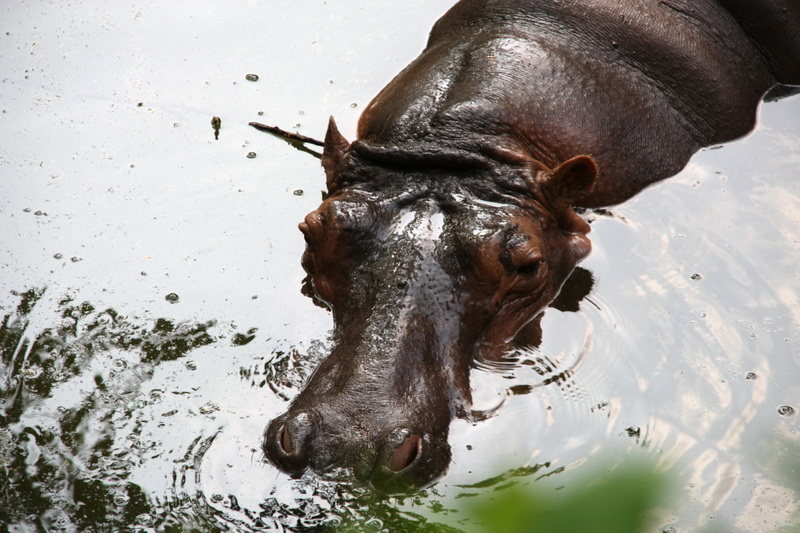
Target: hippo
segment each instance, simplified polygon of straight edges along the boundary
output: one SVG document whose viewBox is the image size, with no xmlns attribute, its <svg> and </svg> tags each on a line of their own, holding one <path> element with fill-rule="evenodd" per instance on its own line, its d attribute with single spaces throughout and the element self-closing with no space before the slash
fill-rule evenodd
<svg viewBox="0 0 800 533">
<path fill-rule="evenodd" d="M 450 464 L 449 426 L 454 417 L 470 417 L 471 396 L 469 374 L 477 360 L 499 360 L 516 341 L 534 337 L 539 317 L 580 262 L 590 253 L 589 226 L 575 209 L 615 205 L 681 170 L 698 149 L 740 137 L 753 129 L 760 100 L 775 86 L 800 84 L 800 2 L 792 0 L 461 0 L 435 23 L 424 51 L 372 100 L 359 119 L 356 140 L 348 142 L 330 119 L 321 158 L 328 190 L 323 202 L 298 225 L 307 243 L 302 259 L 315 299 L 329 308 L 333 314 L 332 348 L 284 413 L 271 421 L 264 432 L 263 449 L 269 461 L 294 477 L 310 470 L 324 476 L 354 478 L 388 492 L 424 487 L 442 477 Z"/>
</svg>

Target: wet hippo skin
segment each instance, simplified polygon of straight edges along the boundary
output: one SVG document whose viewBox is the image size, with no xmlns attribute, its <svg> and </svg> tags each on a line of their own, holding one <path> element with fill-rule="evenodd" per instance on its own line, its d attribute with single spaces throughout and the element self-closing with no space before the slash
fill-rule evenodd
<svg viewBox="0 0 800 533">
<path fill-rule="evenodd" d="M 776 83 L 800 85 L 800 3 L 796 0 L 588 0 L 490 1 L 466 0 L 457 4 L 435 24 L 425 51 L 372 100 L 359 120 L 357 140 L 348 143 L 330 120 L 322 160 L 327 179 L 328 198 L 299 225 L 307 244 L 302 261 L 317 299 L 332 309 L 334 347 L 284 414 L 274 419 L 265 430 L 264 451 L 270 462 L 296 476 L 309 469 L 327 476 L 350 475 L 388 491 L 428 484 L 445 473 L 451 457 L 447 437 L 451 419 L 470 414 L 469 372 L 476 358 L 498 359 L 516 339 L 535 340 L 539 315 L 556 296 L 578 263 L 590 253 L 589 227 L 572 208 L 619 204 L 650 184 L 677 173 L 698 148 L 730 140 L 752 130 L 761 96 Z"/>
</svg>

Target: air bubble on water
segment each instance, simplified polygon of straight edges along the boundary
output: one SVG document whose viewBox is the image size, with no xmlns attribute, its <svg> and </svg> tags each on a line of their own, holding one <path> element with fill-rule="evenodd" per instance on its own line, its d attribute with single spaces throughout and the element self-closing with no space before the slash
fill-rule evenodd
<svg viewBox="0 0 800 533">
<path fill-rule="evenodd" d="M 153 517 L 147 513 L 142 513 L 136 517 L 135 522 L 142 526 L 148 527 L 152 525 L 154 521 Z"/>
<path fill-rule="evenodd" d="M 364 523 L 365 529 L 369 531 L 380 531 L 383 527 L 383 523 L 380 519 L 376 518 L 371 518 Z"/>
<path fill-rule="evenodd" d="M 783 416 L 791 416 L 795 414 L 795 409 L 791 406 L 787 405 L 783 405 L 778 408 L 778 413 Z"/>
<path fill-rule="evenodd" d="M 38 377 L 43 373 L 43 369 L 37 365 L 32 365 L 23 371 L 23 375 L 25 379 L 34 379 Z"/>
</svg>

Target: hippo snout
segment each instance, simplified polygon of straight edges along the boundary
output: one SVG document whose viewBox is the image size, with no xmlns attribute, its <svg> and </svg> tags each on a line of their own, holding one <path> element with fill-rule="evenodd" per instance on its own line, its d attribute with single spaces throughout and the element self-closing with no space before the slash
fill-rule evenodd
<svg viewBox="0 0 800 533">
<path fill-rule="evenodd" d="M 383 432 L 383 437 L 377 439 L 367 436 L 361 431 L 327 431 L 319 414 L 312 410 L 287 413 L 273 420 L 265 429 L 263 445 L 263 451 L 270 462 L 283 471 L 297 477 L 309 468 L 324 476 L 342 468 L 349 469 L 357 480 L 370 483 L 378 490 L 391 493 L 424 486 L 442 476 L 449 465 L 451 453 L 445 436 L 438 438 L 424 432 L 407 427 L 396 427 Z"/>
</svg>

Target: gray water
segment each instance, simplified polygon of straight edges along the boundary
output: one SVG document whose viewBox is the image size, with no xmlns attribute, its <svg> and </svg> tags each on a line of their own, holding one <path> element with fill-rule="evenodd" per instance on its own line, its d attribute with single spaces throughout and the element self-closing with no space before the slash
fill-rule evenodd
<svg viewBox="0 0 800 533">
<path fill-rule="evenodd" d="M 551 490 L 568 486 L 595 465 L 646 457 L 674 478 L 679 500 L 653 518 L 654 530 L 692 531 L 710 524 L 726 531 L 773 531 L 796 524 L 799 493 L 788 450 L 799 449 L 800 376 L 800 96 L 762 105 L 759 128 L 747 138 L 698 154 L 682 173 L 608 212 L 590 213 L 594 251 L 582 266 L 594 275 L 594 289 L 578 312 L 546 311 L 542 346 L 502 369 L 476 369 L 472 375 L 477 421 L 456 420 L 450 429 L 454 460 L 446 478 L 416 496 L 384 502 L 380 519 L 340 486 L 311 478 L 292 480 L 263 461 L 259 441 L 265 422 L 282 411 L 328 345 L 329 315 L 300 294 L 302 238 L 295 226 L 319 201 L 324 182 L 318 160 L 247 126 L 253 119 L 322 138 L 329 114 L 352 139 L 358 115 L 370 98 L 423 48 L 431 24 L 452 2 L 224 2 L 204 3 L 147 1 L 130 4 L 21 1 L 0 6 L 0 366 L 0 524 L 13 531 L 173 530 L 177 528 L 265 530 L 338 523 L 341 516 L 358 516 L 379 531 L 396 516 L 471 529 L 458 513 L 480 482 L 507 472 L 537 472 L 514 480 Z M 214 139 L 211 117 L 222 118 L 219 140 Z"/>
</svg>

